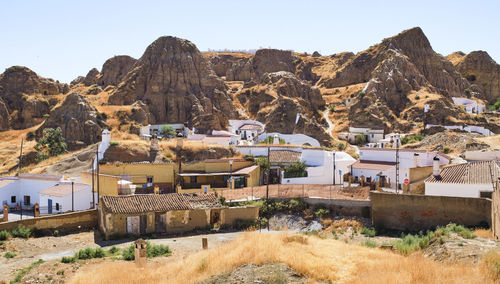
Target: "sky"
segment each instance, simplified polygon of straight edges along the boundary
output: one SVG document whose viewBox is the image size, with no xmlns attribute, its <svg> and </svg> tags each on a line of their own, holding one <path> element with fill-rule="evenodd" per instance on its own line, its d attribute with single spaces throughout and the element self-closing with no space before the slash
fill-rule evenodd
<svg viewBox="0 0 500 284">
<path fill-rule="evenodd" d="M 474 50 L 486 50 L 495 61 L 500 62 L 500 1 L 433 0 L 407 1 L 262 1 L 258 0 L 248 1 L 181 1 L 116 1 L 112 0 L 62 1 L 28 1 L 19 0 L 15 1 L 0 1 L 0 72 L 13 65 L 26 66 L 42 76 L 68 83 L 78 76 L 85 75 L 92 68 L 100 69 L 107 59 L 116 55 L 129 55 L 138 59 L 149 44 L 159 37 L 167 34 L 191 40 L 201 51 L 230 49 L 234 50 L 268 48 L 291 49 L 298 52 L 309 52 L 318 51 L 323 55 L 346 51 L 358 52 L 404 30 L 417 26 L 422 28 L 435 51 L 444 55 L 460 50 L 467 53 Z"/>
</svg>

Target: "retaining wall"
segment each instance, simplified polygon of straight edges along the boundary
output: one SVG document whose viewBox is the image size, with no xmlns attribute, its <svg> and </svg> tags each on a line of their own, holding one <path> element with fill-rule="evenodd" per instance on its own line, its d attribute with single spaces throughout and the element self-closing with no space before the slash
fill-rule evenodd
<svg viewBox="0 0 500 284">
<path fill-rule="evenodd" d="M 491 225 L 492 207 L 492 203 L 491 199 L 483 198 L 473 198 L 453 197 L 399 194 L 375 192 L 370 193 L 372 208 L 371 213 L 373 225 L 377 227 L 381 227 L 389 229 L 415 231 L 430 229 L 435 227 L 449 224 L 451 222 L 461 225 L 468 226 Z"/>
<path fill-rule="evenodd" d="M 67 231 L 97 228 L 97 209 L 87 210 L 67 213 L 20 220 L 4 222 L 0 223 L 0 231 L 5 230 L 11 230 L 21 225 L 22 225 L 31 229 L 46 230 L 56 230 Z"/>
</svg>

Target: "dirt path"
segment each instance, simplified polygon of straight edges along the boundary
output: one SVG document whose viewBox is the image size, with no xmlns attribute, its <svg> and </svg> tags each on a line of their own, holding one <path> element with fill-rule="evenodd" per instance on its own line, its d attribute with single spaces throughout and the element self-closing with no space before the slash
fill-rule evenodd
<svg viewBox="0 0 500 284">
<path fill-rule="evenodd" d="M 328 115 L 329 111 L 327 110 L 326 109 L 323 113 L 323 117 L 324 117 L 328 124 L 327 132 L 330 136 L 330 137 L 334 138 L 332 133 L 334 129 L 335 125 L 334 124 L 330 119 Z"/>
</svg>

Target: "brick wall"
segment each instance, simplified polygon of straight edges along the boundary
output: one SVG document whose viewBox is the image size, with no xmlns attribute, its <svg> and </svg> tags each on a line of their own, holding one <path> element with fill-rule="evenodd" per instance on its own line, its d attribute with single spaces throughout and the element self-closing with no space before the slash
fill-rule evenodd
<svg viewBox="0 0 500 284">
<path fill-rule="evenodd" d="M 97 228 L 97 209 L 91 209 L 89 210 L 79 211 L 75 212 L 59 214 L 28 219 L 4 222 L 0 223 L 0 231 L 5 230 L 11 230 L 21 225 L 25 226 L 31 229 L 46 230 L 51 230 L 70 231 L 75 230 Z"/>
<path fill-rule="evenodd" d="M 373 225 L 390 229 L 416 231 L 434 228 L 439 225 L 446 225 L 451 222 L 462 225 L 469 226 L 475 226 L 486 223 L 491 226 L 491 207 L 492 203 L 490 199 L 482 198 L 471 198 L 453 197 L 414 195 L 407 195 L 387 193 L 371 192 L 370 195 L 372 206 L 372 211 L 371 213 Z"/>
</svg>

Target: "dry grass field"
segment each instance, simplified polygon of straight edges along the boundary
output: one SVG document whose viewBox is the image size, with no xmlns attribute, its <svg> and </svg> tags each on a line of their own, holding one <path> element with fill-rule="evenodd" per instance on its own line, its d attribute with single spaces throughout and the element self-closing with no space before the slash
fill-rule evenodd
<svg viewBox="0 0 500 284">
<path fill-rule="evenodd" d="M 146 268 L 138 268 L 132 263 L 125 263 L 121 261 L 110 261 L 84 267 L 71 279 L 69 283 L 195 283 L 211 276 L 229 272 L 244 264 L 285 263 L 300 274 L 311 279 L 343 283 L 496 283 L 493 279 L 494 275 L 490 274 L 487 265 L 499 261 L 499 254 L 490 254 L 488 259 L 479 265 L 454 264 L 437 262 L 416 254 L 406 257 L 384 250 L 346 244 L 340 241 L 300 235 L 276 234 L 262 234 L 255 232 L 249 232 L 230 242 L 208 250 L 195 253 L 183 258 L 169 258 L 159 263 L 150 263 Z"/>
</svg>

